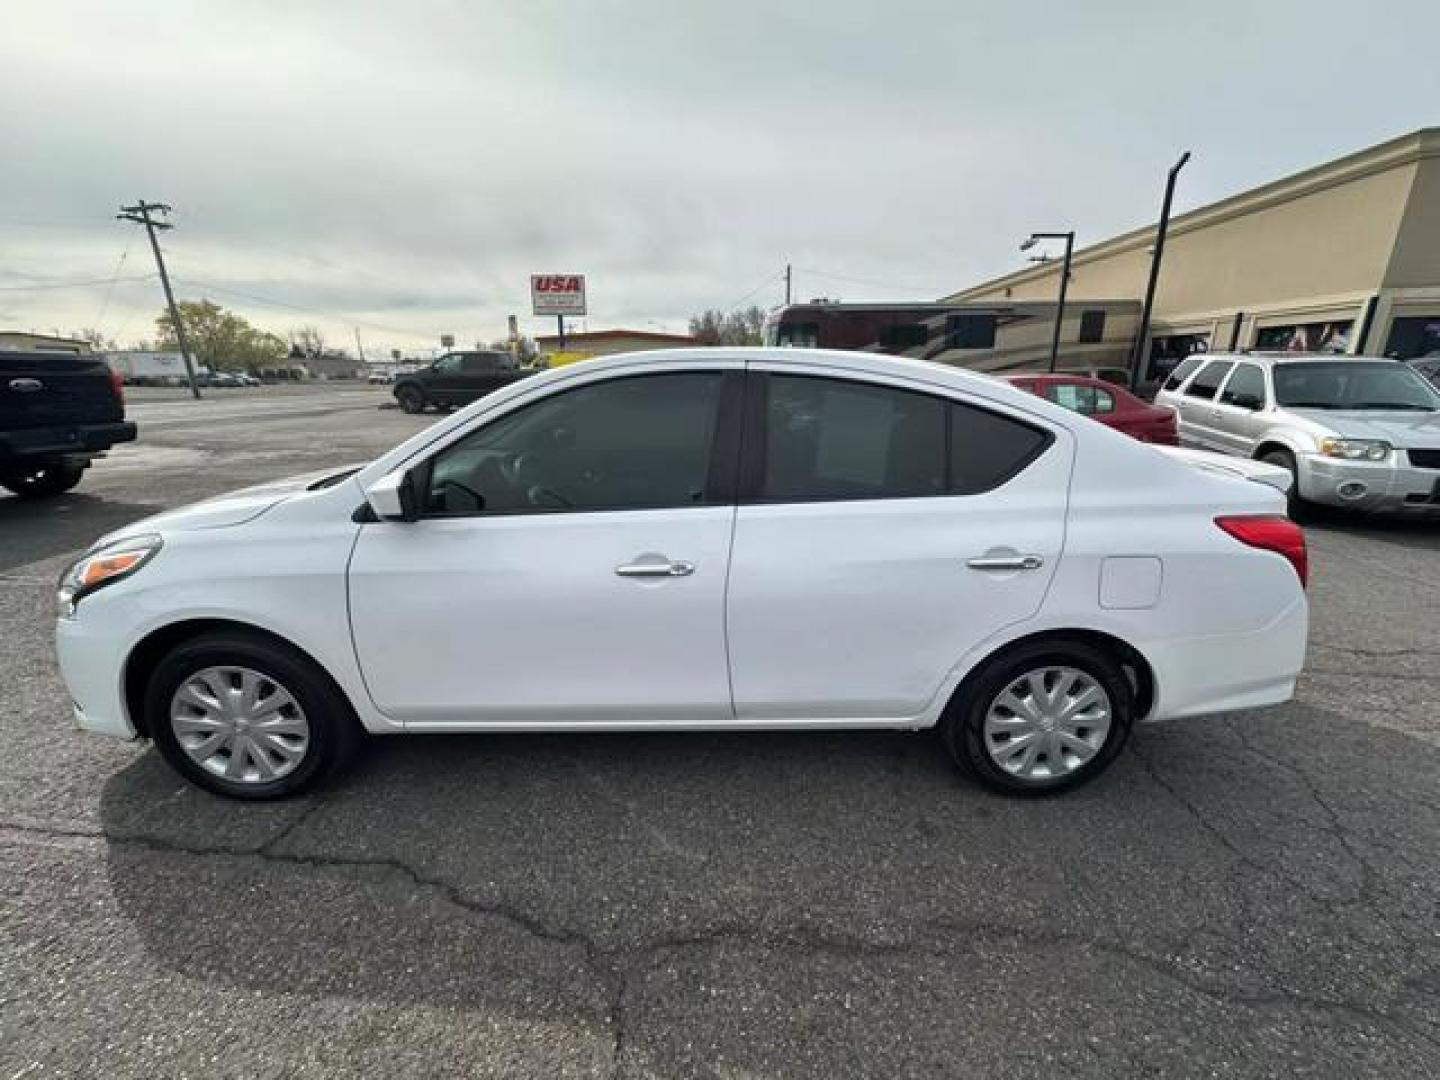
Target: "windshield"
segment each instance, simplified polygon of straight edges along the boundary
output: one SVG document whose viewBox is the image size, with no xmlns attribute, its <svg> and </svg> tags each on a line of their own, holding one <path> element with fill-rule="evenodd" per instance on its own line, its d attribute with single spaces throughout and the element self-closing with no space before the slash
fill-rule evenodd
<svg viewBox="0 0 1440 1080">
<path fill-rule="evenodd" d="M 1277 403 L 1282 407 L 1345 410 L 1399 410 L 1432 411 L 1440 410 L 1440 395 L 1422 378 L 1406 365 L 1395 363 L 1368 363 L 1352 361 L 1277 364 L 1273 370 Z"/>
</svg>

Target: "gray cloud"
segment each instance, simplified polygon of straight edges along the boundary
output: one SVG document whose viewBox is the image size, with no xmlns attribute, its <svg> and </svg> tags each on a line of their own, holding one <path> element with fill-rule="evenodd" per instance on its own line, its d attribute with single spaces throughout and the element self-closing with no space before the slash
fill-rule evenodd
<svg viewBox="0 0 1440 1080">
<path fill-rule="evenodd" d="M 588 3 L 121 3 L 22 0 L 9 5 L 1 49 L 0 286 L 109 276 L 128 242 L 125 274 L 149 271 L 148 253 L 112 214 L 117 203 L 144 196 L 175 203 L 177 229 L 165 239 L 183 295 L 207 293 L 277 331 L 315 320 L 339 340 L 357 322 L 371 340 L 419 345 L 445 330 L 469 338 L 502 334 L 506 313 L 526 314 L 530 271 L 583 271 L 591 277 L 592 325 L 682 326 L 689 312 L 743 297 L 773 304 L 783 263 L 797 264 L 799 293 L 892 298 L 939 294 L 1019 264 L 1014 242 L 1033 228 L 1073 227 L 1090 240 L 1151 219 L 1164 169 L 1182 147 L 1197 151 L 1179 196 L 1183 208 L 1431 122 L 1440 72 L 1422 53 L 1440 24 L 1433 2 L 1393 3 L 1358 36 L 1337 34 L 1351 10 L 1334 3 L 1162 5 L 1138 1 L 1045 6 L 843 0 L 811 5 L 594 0 Z M 124 281 L 112 289 L 0 291 L 0 322 L 41 328 L 89 325 L 132 337 L 147 333 L 160 299 L 155 283 Z M 326 313 L 312 317 L 247 295 Z"/>
</svg>

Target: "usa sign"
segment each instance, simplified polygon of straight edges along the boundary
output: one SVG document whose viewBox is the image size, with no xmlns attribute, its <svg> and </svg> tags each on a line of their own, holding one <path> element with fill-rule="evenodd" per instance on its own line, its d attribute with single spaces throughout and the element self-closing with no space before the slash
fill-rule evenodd
<svg viewBox="0 0 1440 1080">
<path fill-rule="evenodd" d="M 533 315 L 538 316 L 586 316 L 585 275 L 546 274 L 532 274 L 531 281 Z"/>
</svg>

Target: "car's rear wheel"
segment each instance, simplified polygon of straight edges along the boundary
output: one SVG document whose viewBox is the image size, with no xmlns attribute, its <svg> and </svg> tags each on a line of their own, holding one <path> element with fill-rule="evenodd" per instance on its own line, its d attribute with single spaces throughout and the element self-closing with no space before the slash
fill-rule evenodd
<svg viewBox="0 0 1440 1080">
<path fill-rule="evenodd" d="M 424 394 L 414 387 L 403 387 L 396 391 L 396 397 L 402 411 L 408 414 L 418 414 L 423 412 L 427 404 Z"/>
<path fill-rule="evenodd" d="M 270 799 L 296 794 L 347 763 L 360 738 L 360 729 L 347 701 L 322 670 L 300 654 L 266 639 L 240 634 L 212 634 L 181 643 L 161 660 L 150 677 L 144 701 L 149 733 L 168 762 L 186 778 L 211 792 L 242 799 Z"/>
<path fill-rule="evenodd" d="M 1133 724 L 1134 693 L 1122 669 L 1108 654 L 1082 641 L 1054 640 L 1026 644 L 992 659 L 971 676 L 947 712 L 941 731 L 948 749 L 957 762 L 987 786 L 1006 793 L 1037 795 L 1060 791 L 1088 781 L 1103 772 L 1123 748 Z"/>
<path fill-rule="evenodd" d="M 1311 505 L 1300 495 L 1297 464 L 1293 455 L 1285 450 L 1271 450 L 1261 456 L 1262 462 L 1286 469 L 1290 474 L 1291 482 L 1286 495 L 1288 516 L 1294 521 L 1299 522 L 1305 521 L 1311 510 Z"/>
<path fill-rule="evenodd" d="M 29 498 L 40 498 L 53 496 L 70 490 L 78 484 L 84 473 L 84 466 L 46 465 L 23 471 L 14 471 L 0 474 L 0 484 L 20 497 Z"/>
</svg>

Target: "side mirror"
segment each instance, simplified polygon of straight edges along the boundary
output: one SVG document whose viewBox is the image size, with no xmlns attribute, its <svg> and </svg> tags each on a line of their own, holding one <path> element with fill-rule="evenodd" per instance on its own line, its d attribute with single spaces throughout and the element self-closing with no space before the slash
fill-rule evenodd
<svg viewBox="0 0 1440 1080">
<path fill-rule="evenodd" d="M 420 513 L 418 474 L 413 468 L 389 473 L 374 483 L 366 492 L 367 503 L 380 520 L 411 522 L 418 520 Z"/>
</svg>

